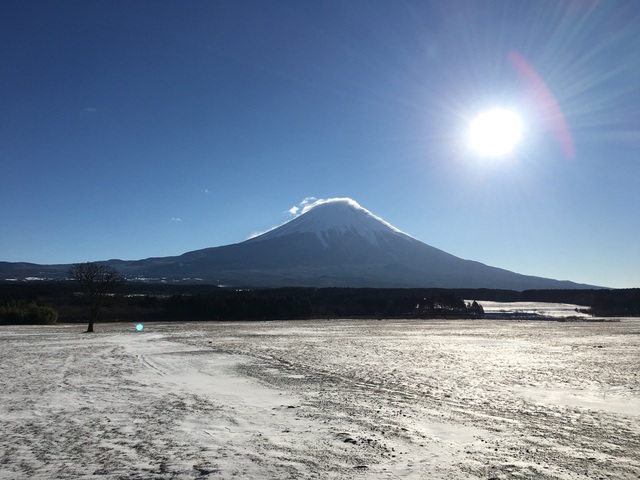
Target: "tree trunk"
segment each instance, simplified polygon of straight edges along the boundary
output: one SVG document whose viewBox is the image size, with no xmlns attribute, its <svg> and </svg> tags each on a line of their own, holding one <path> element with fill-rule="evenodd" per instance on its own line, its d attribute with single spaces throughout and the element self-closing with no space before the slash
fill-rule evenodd
<svg viewBox="0 0 640 480">
<path fill-rule="evenodd" d="M 91 297 L 89 301 L 90 301 L 90 318 L 88 326 L 86 333 L 94 333 L 94 323 L 97 317 L 99 306 L 99 299 L 95 298 L 96 297 Z"/>
</svg>

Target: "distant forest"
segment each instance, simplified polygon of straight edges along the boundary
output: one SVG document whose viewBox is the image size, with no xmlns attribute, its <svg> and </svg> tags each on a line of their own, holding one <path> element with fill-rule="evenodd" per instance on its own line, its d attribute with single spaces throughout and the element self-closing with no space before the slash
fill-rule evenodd
<svg viewBox="0 0 640 480">
<path fill-rule="evenodd" d="M 535 290 L 519 291 L 483 289 L 388 289 L 360 288 L 288 288 L 266 289 L 234 289 L 203 285 L 147 284 L 128 282 L 112 295 L 106 296 L 99 315 L 99 321 L 224 321 L 327 318 L 483 318 L 482 300 L 506 302 L 528 301 L 576 304 L 583 307 L 582 311 L 598 316 L 640 316 L 640 289 L 602 290 Z M 0 324 L 70 322 L 85 322 L 87 318 L 87 304 L 74 281 L 53 282 L 0 282 Z"/>
</svg>

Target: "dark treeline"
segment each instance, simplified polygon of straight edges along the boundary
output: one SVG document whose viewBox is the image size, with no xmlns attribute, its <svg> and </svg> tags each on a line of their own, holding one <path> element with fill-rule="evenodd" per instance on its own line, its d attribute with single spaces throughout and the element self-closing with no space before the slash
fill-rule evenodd
<svg viewBox="0 0 640 480">
<path fill-rule="evenodd" d="M 640 316 L 640 289 L 612 290 L 537 290 L 519 291 L 484 289 L 391 289 L 357 288 L 289 288 L 267 289 L 234 289 L 203 285 L 150 284 L 127 282 L 115 295 L 106 297 L 100 316 L 100 321 L 203 320 L 256 320 L 325 318 L 482 318 L 482 301 L 500 301 L 504 302 L 529 301 L 567 303 L 583 306 L 585 311 L 600 316 Z M 0 317 L 0 323 L 16 323 L 19 314 L 21 323 L 36 311 L 35 307 L 47 307 L 54 310 L 60 322 L 84 322 L 87 317 L 87 305 L 75 282 L 12 282 L 0 283 L 0 306 L 5 315 Z"/>
<path fill-rule="evenodd" d="M 599 292 L 592 303 L 588 312 L 596 316 L 640 316 L 640 288 L 634 289 L 608 290 Z"/>
<path fill-rule="evenodd" d="M 353 288 L 282 288 L 278 289 L 243 290 L 229 290 L 221 289 L 193 295 L 175 295 L 161 301 L 169 317 L 174 318 L 226 320 L 332 318 L 405 318 L 409 317 L 428 318 L 454 317 L 458 318 L 481 317 L 483 309 L 477 304 L 468 305 L 460 298 L 448 291 Z"/>
<path fill-rule="evenodd" d="M 57 322 L 58 314 L 53 308 L 46 306 L 42 306 L 32 302 L 11 301 L 4 304 L 0 304 L 0 325 L 4 324 L 17 325 L 52 324 Z"/>
</svg>

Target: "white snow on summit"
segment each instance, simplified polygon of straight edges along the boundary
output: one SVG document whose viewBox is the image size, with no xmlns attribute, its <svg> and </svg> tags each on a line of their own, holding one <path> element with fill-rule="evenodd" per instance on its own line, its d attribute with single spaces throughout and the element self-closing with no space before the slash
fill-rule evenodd
<svg viewBox="0 0 640 480">
<path fill-rule="evenodd" d="M 270 239 L 298 233 L 311 233 L 317 236 L 326 248 L 329 235 L 336 234 L 344 234 L 349 232 L 364 238 L 370 243 L 377 245 L 380 236 L 392 234 L 410 238 L 411 237 L 370 212 L 350 198 L 334 198 L 323 200 L 318 200 L 311 204 L 304 207 L 301 214 L 293 220 L 250 240 L 257 241 Z"/>
</svg>

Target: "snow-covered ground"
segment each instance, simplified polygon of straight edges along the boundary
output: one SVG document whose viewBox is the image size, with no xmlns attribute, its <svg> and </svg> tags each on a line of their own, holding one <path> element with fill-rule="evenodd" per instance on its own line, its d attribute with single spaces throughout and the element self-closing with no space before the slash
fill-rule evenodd
<svg viewBox="0 0 640 480">
<path fill-rule="evenodd" d="M 147 324 L 141 333 L 125 324 L 96 325 L 97 334 L 82 334 L 83 326 L 9 327 L 0 328 L 0 479 L 153 479 L 240 478 L 247 479 L 352 478 L 395 479 L 521 478 L 564 479 L 597 478 L 638 479 L 640 475 L 640 319 L 624 319 L 616 323 L 577 323 L 489 321 L 321 321 L 291 322 Z"/>
<path fill-rule="evenodd" d="M 579 311 L 588 308 L 586 307 L 572 304 L 556 303 L 534 302 L 504 302 L 484 301 L 479 302 L 482 306 L 487 316 L 502 316 L 530 318 L 540 317 L 553 318 L 562 318 L 573 317 L 586 319 L 592 316 Z"/>
</svg>

